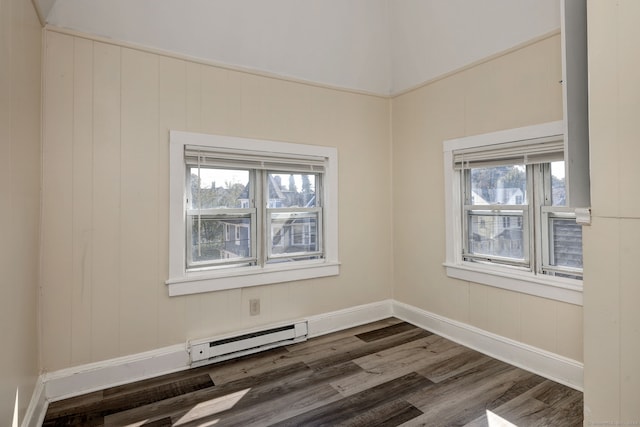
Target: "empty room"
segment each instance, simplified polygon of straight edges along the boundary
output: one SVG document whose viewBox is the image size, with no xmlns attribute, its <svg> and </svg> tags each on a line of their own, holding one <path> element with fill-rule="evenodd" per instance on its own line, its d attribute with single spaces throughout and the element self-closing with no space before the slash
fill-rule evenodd
<svg viewBox="0 0 640 427">
<path fill-rule="evenodd" d="M 0 261 L 2 276 L 0 307 L 0 424 L 12 426 L 69 425 L 360 425 L 451 426 L 608 425 L 640 425 L 640 283 L 631 268 L 640 256 L 640 199 L 632 188 L 640 179 L 636 158 L 640 128 L 640 1 L 633 0 L 189 0 L 0 0 Z"/>
</svg>

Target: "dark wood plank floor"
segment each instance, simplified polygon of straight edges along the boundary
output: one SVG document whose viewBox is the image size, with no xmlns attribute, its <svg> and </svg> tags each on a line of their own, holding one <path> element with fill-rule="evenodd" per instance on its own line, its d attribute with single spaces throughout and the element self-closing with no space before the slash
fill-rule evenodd
<svg viewBox="0 0 640 427">
<path fill-rule="evenodd" d="M 583 417 L 583 400 L 582 393 L 486 356 L 394 318 L 385 320 L 309 340 L 305 342 L 233 360 L 104 390 L 50 404 L 43 425 L 108 426 L 395 426 L 581 426 Z"/>
</svg>

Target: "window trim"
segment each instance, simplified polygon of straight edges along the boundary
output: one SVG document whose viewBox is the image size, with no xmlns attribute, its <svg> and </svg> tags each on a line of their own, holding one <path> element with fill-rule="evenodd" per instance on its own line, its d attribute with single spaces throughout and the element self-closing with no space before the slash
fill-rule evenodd
<svg viewBox="0 0 640 427">
<path fill-rule="evenodd" d="M 338 243 L 338 166 L 337 149 L 333 147 L 291 143 L 170 130 L 169 152 L 169 277 L 165 282 L 168 287 L 169 296 L 183 295 L 293 281 L 339 275 Z M 211 269 L 200 271 L 186 271 L 186 238 L 185 189 L 186 181 L 184 151 L 186 146 L 202 146 L 212 149 L 243 150 L 254 153 L 278 154 L 283 157 L 314 156 L 325 158 L 325 168 L 322 190 L 323 207 L 324 259 L 318 260 L 298 261 L 294 263 L 267 264 L 263 266 L 248 266 Z"/>
<path fill-rule="evenodd" d="M 454 152 L 469 149 L 490 148 L 499 144 L 547 138 L 564 138 L 564 125 L 563 120 L 541 124 L 443 141 L 445 197 L 445 233 L 446 249 L 444 266 L 449 277 L 556 300 L 582 306 L 583 296 L 583 286 L 581 280 L 542 275 L 505 266 L 480 264 L 462 260 L 462 210 L 460 206 L 461 196 L 460 173 L 454 169 Z"/>
</svg>

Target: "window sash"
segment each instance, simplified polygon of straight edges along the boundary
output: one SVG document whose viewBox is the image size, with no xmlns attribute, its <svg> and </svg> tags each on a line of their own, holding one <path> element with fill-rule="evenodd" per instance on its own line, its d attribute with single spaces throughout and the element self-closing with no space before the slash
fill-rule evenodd
<svg viewBox="0 0 640 427">
<path fill-rule="evenodd" d="M 582 276 L 584 270 L 579 267 L 572 267 L 564 265 L 553 265 L 552 261 L 555 257 L 555 245 L 554 230 L 552 224 L 554 219 L 575 220 L 576 216 L 571 208 L 550 206 L 541 206 L 541 234 L 545 237 L 541 237 L 542 251 L 541 271 L 546 274 L 550 274 L 554 275 L 558 273 L 571 276 Z"/>
<path fill-rule="evenodd" d="M 266 210 L 266 225 L 265 229 L 269 231 L 266 240 L 267 262 L 275 260 L 304 258 L 315 257 L 324 257 L 323 234 L 323 211 L 320 206 L 315 208 L 270 208 Z M 282 247 L 282 244 L 273 245 L 274 233 L 274 217 L 280 214 L 290 214 L 291 220 L 312 218 L 315 217 L 316 221 L 316 241 L 315 246 L 319 249 L 311 251 L 301 251 L 285 253 L 273 253 L 273 247 Z M 298 224 L 291 223 L 287 225 L 303 225 L 306 223 Z M 292 242 L 288 246 L 296 246 Z"/>
<path fill-rule="evenodd" d="M 464 260 L 469 260 L 524 267 L 531 269 L 531 260 L 529 210 L 529 205 L 464 205 L 463 210 L 462 255 Z M 518 258 L 487 253 L 474 252 L 469 246 L 472 237 L 469 233 L 473 232 L 469 229 L 470 220 L 475 216 L 485 216 L 499 218 L 505 218 L 516 217 L 521 218 L 522 224 L 522 236 L 521 243 L 522 257 Z M 492 246 L 498 234 L 496 234 L 490 239 L 486 239 Z"/>
<path fill-rule="evenodd" d="M 254 265 L 257 261 L 256 247 L 255 243 L 256 237 L 256 225 L 257 223 L 255 210 L 234 210 L 236 213 L 231 213 L 224 209 L 209 209 L 205 214 L 196 210 L 191 210 L 187 211 L 186 220 L 186 231 L 185 235 L 186 239 L 186 254 L 185 258 L 187 271 L 191 271 L 206 268 L 220 267 L 234 265 Z M 228 258 L 212 259 L 199 261 L 193 259 L 193 248 L 192 244 L 194 237 L 193 233 L 194 223 L 199 225 L 202 221 L 212 220 L 217 221 L 235 221 L 249 219 L 249 251 L 247 255 L 234 258 Z M 223 249 L 227 249 L 227 243 L 236 240 L 239 224 L 233 224 L 235 228 L 233 232 L 225 228 L 221 233 L 224 239 L 223 244 Z M 198 245 L 202 245 L 202 239 L 197 237 Z"/>
<path fill-rule="evenodd" d="M 263 265 L 269 262 L 297 261 L 301 260 L 325 258 L 322 198 L 324 169 L 320 171 L 313 165 L 286 165 L 279 164 L 277 169 L 248 169 L 246 162 L 241 165 L 237 163 L 236 168 L 249 171 L 250 201 L 251 208 L 185 208 L 186 241 L 185 252 L 186 271 L 190 271 L 241 265 Z M 236 220 L 250 218 L 249 256 L 235 258 L 200 261 L 194 260 L 192 249 L 194 221 L 211 220 Z M 311 213 L 316 219 L 315 246 L 318 250 L 292 252 L 279 254 L 273 253 L 273 216 L 277 213 L 287 213 L 293 217 L 308 218 Z M 314 208 L 269 208 L 269 174 L 295 174 L 303 173 L 315 175 Z M 229 169 L 230 165 L 206 160 L 203 156 L 199 155 L 184 162 L 187 170 L 186 191 L 187 197 L 185 202 L 191 199 L 191 181 L 188 167 L 222 169 Z M 229 236 L 229 240 L 237 240 L 237 236 Z M 228 231 L 224 230 L 223 235 L 227 235 Z M 235 233 L 239 231 L 236 225 Z M 202 241 L 198 238 L 198 245 Z M 226 247 L 227 241 L 222 244 Z"/>
</svg>

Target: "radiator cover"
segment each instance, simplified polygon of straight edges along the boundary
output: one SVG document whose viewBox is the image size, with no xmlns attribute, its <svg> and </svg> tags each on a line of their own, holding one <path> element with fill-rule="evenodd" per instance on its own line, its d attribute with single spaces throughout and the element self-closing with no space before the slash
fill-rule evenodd
<svg viewBox="0 0 640 427">
<path fill-rule="evenodd" d="M 192 367 L 200 366 L 246 355 L 277 347 L 304 341 L 308 338 L 308 326 L 306 321 L 298 322 L 245 333 L 234 336 L 193 341 L 189 343 L 190 358 Z"/>
</svg>

